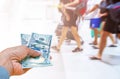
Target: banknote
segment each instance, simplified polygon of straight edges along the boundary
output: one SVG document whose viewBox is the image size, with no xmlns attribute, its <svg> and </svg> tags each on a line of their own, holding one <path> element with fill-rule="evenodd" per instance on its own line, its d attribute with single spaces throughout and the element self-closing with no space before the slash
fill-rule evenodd
<svg viewBox="0 0 120 79">
<path fill-rule="evenodd" d="M 52 66 L 52 65 L 49 58 L 48 58 L 46 62 L 45 63 L 45 58 L 44 58 L 41 56 L 33 58 L 29 56 L 28 56 L 20 63 L 22 64 L 22 68 L 30 68 L 39 67 L 43 67 Z"/>
<path fill-rule="evenodd" d="M 27 46 L 30 39 L 30 36 L 32 35 L 28 34 L 21 34 L 21 45 L 23 45 Z"/>
<path fill-rule="evenodd" d="M 52 35 L 48 35 L 35 33 L 32 33 L 30 36 L 30 38 L 28 42 L 28 45 L 27 46 L 32 49 L 42 54 L 41 55 L 41 56 L 33 58 L 29 56 L 26 57 L 21 63 L 22 63 L 22 67 L 25 68 L 39 67 L 42 66 L 48 66 L 52 65 L 50 61 L 50 48 L 52 39 Z"/>
</svg>

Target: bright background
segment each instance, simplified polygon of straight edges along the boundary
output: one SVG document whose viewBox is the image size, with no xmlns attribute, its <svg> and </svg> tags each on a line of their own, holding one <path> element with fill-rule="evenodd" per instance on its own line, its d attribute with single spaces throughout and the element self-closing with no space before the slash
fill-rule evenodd
<svg viewBox="0 0 120 79">
<path fill-rule="evenodd" d="M 85 42 L 83 46 L 82 46 L 84 50 L 83 51 L 82 53 L 72 53 L 71 50 L 76 47 L 76 44 L 73 40 L 70 45 L 66 45 L 66 43 L 64 43 L 61 49 L 61 53 L 55 53 L 52 49 L 51 51 L 51 55 L 53 59 L 51 61 L 53 65 L 54 66 L 47 67 L 43 67 L 33 68 L 26 73 L 22 75 L 18 76 L 13 76 L 9 79 L 120 79 L 120 48 L 120 41 L 117 48 L 109 48 L 107 47 L 104 52 L 103 60 L 104 62 L 99 61 L 93 61 L 89 59 L 90 54 L 91 55 L 95 55 L 98 51 L 99 50 L 94 50 L 88 43 L 92 41 L 93 39 L 90 34 L 89 24 L 89 20 L 83 20 L 79 25 L 79 29 L 78 33 L 82 36 Z M 0 47 L 0 51 L 8 47 L 16 46 L 21 44 L 20 35 L 22 33 L 30 34 L 33 32 L 45 34 L 52 34 L 53 38 L 52 45 L 57 44 L 57 40 L 54 33 L 57 26 L 60 21 L 60 17 L 61 15 L 58 11 L 56 7 L 59 1 L 57 0 L 0 0 Z M 108 44 L 111 44 L 111 41 L 109 41 Z M 92 5 L 90 3 L 89 7 Z M 111 64 L 115 64 L 116 65 L 111 65 Z M 104 63 L 105 62 L 108 62 L 106 63 L 108 64 Z"/>
</svg>

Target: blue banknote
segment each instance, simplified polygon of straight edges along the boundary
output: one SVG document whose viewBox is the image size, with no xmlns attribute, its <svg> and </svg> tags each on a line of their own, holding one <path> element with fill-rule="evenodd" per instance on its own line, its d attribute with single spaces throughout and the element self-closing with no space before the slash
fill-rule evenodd
<svg viewBox="0 0 120 79">
<path fill-rule="evenodd" d="M 32 35 L 28 34 L 21 34 L 21 45 L 23 45 L 27 46 L 30 39 L 30 36 Z"/>
<path fill-rule="evenodd" d="M 25 68 L 39 67 L 42 66 L 48 66 L 52 65 L 50 61 L 50 48 L 52 39 L 52 35 L 48 35 L 35 33 L 32 33 L 30 36 L 30 38 L 27 45 L 28 47 L 42 54 L 41 55 L 41 56 L 33 58 L 29 56 L 24 59 L 21 63 L 22 63 L 22 67 Z"/>
</svg>

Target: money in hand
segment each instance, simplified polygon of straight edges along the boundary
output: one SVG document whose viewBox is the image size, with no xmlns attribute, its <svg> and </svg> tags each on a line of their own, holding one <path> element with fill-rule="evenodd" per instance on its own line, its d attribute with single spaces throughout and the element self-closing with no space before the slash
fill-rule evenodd
<svg viewBox="0 0 120 79">
<path fill-rule="evenodd" d="M 26 35 L 22 34 L 21 37 L 21 39 L 23 43 L 21 44 L 26 45 L 30 48 L 42 54 L 41 55 L 41 56 L 33 58 L 29 56 L 24 59 L 21 63 L 22 63 L 23 68 L 30 68 L 35 67 L 46 66 L 50 66 L 51 65 L 50 58 L 50 48 L 52 39 L 52 35 L 48 35 L 42 34 L 32 33 L 30 36 L 30 39 L 29 36 L 30 35 L 24 34 Z M 24 37 L 24 41 L 23 39 Z"/>
</svg>

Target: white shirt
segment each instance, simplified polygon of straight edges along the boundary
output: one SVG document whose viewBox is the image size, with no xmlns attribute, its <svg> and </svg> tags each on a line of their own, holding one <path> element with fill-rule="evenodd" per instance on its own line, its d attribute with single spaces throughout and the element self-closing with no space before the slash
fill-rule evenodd
<svg viewBox="0 0 120 79">
<path fill-rule="evenodd" d="M 88 4 L 87 2 L 88 7 L 87 10 L 88 10 L 92 9 L 95 5 L 100 5 L 101 0 L 88 0 Z M 99 16 L 98 15 L 100 10 L 99 7 L 93 11 L 86 16 L 87 17 L 90 19 L 93 18 L 98 18 Z"/>
</svg>

